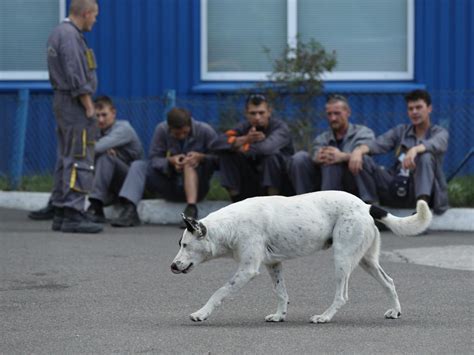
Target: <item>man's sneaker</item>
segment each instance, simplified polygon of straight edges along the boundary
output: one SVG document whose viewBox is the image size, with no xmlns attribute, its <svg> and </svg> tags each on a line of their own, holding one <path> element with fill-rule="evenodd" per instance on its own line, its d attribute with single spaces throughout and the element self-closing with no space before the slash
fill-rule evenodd
<svg viewBox="0 0 474 355">
<path fill-rule="evenodd" d="M 93 208 L 91 205 L 87 210 L 86 214 L 88 219 L 93 222 L 95 223 L 99 223 L 103 224 L 106 223 L 106 218 L 104 213 L 103 208 Z"/>
<path fill-rule="evenodd" d="M 61 227 L 61 231 L 67 233 L 97 233 L 102 231 L 103 227 L 101 224 L 90 221 L 85 214 L 86 213 L 70 208 L 64 208 L 64 219 Z"/>
<path fill-rule="evenodd" d="M 111 225 L 115 227 L 129 227 L 136 226 L 141 224 L 137 211 L 136 206 L 131 202 L 126 202 L 122 204 L 122 210 L 117 218 L 116 218 L 111 221 Z"/>
<path fill-rule="evenodd" d="M 46 206 L 38 210 L 32 211 L 28 214 L 28 217 L 33 220 L 52 220 L 55 214 L 55 208 L 52 204 L 50 200 Z"/>
<path fill-rule="evenodd" d="M 190 217 L 196 219 L 198 216 L 198 210 L 196 205 L 194 204 L 188 204 L 184 210 L 183 213 L 186 217 Z M 180 224 L 180 228 L 185 229 L 186 227 L 184 220 L 181 220 Z"/>
<path fill-rule="evenodd" d="M 55 212 L 53 218 L 51 229 L 54 231 L 61 231 L 62 224 L 64 219 L 64 208 L 55 207 L 54 212 Z"/>
</svg>

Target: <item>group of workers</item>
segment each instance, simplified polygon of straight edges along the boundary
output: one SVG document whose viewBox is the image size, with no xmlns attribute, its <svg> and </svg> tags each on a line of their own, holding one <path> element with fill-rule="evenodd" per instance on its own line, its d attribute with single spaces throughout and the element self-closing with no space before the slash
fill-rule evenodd
<svg viewBox="0 0 474 355">
<path fill-rule="evenodd" d="M 96 233 L 101 231 L 106 220 L 103 209 L 107 204 L 120 203 L 119 216 L 110 222 L 112 226 L 123 227 L 135 226 L 140 223 L 137 207 L 145 191 L 169 200 L 187 202 L 183 212 L 186 216 L 198 218 L 197 203 L 204 198 L 209 190 L 211 177 L 218 169 L 221 183 L 233 202 L 256 196 L 281 194 L 286 196 L 321 190 L 343 190 L 355 194 L 367 203 L 413 207 L 418 199 L 425 199 L 436 213 L 442 213 L 448 208 L 447 185 L 442 168 L 443 160 L 448 144 L 448 131 L 430 121 L 432 105 L 429 93 L 424 90 L 415 90 L 405 96 L 410 123 L 399 125 L 376 138 L 371 128 L 350 123 L 351 109 L 347 98 L 341 95 L 330 95 L 325 106 L 329 129 L 316 137 L 311 152 L 301 151 L 295 153 L 289 127 L 284 121 L 272 116 L 272 107 L 266 96 L 259 94 L 250 94 L 245 101 L 245 120 L 220 135 L 209 124 L 196 120 L 188 110 L 175 107 L 168 112 L 166 121 L 157 124 L 147 158 L 144 159 L 143 148 L 135 131 L 126 120 L 116 120 L 116 107 L 108 96 L 93 98 L 97 85 L 95 55 L 86 43 L 82 32 L 91 30 L 98 14 L 97 0 L 71 0 L 68 18 L 54 29 L 48 40 L 47 48 L 48 68 L 54 93 L 53 107 L 57 123 L 58 154 L 54 175 L 54 186 L 48 206 L 29 215 L 34 219 L 43 219 L 53 216 L 52 230 L 67 232 Z M 394 151 L 396 164 L 388 168 L 377 165 L 372 156 Z M 86 196 L 90 206 L 85 212 Z"/>
</svg>

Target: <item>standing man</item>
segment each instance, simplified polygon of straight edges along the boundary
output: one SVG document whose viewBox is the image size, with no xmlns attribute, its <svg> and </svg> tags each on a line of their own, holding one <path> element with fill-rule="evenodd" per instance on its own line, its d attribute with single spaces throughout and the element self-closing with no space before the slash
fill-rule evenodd
<svg viewBox="0 0 474 355">
<path fill-rule="evenodd" d="M 111 98 L 107 96 L 100 96 L 94 100 L 98 125 L 100 132 L 98 139 L 95 145 L 95 170 L 93 186 L 89 198 L 90 205 L 87 212 L 91 220 L 101 223 L 105 223 L 105 218 L 103 210 L 103 206 L 113 203 L 118 198 L 118 194 L 127 174 L 129 167 L 132 162 L 143 158 L 143 149 L 139 137 L 128 121 L 116 119 L 116 109 Z"/>
<path fill-rule="evenodd" d="M 422 199 L 429 203 L 436 214 L 443 214 L 448 208 L 447 183 L 442 169 L 444 157 L 447 150 L 449 135 L 448 131 L 437 125 L 431 123 L 432 102 L 429 93 L 424 90 L 414 90 L 405 96 L 410 124 L 401 124 L 389 130 L 370 143 L 359 146 L 352 154 L 349 166 L 354 175 L 364 173 L 371 179 L 366 179 L 360 191 L 362 200 L 377 202 L 390 206 L 410 208 L 415 206 L 417 200 Z M 376 164 L 367 154 L 374 155 L 386 153 L 393 150 L 396 158 L 395 164 L 389 169 L 384 169 Z"/>
<path fill-rule="evenodd" d="M 347 97 L 340 95 L 331 95 L 326 102 L 325 110 L 330 129 L 317 136 L 313 143 L 313 152 L 311 157 L 307 151 L 299 151 L 292 157 L 289 163 L 289 172 L 291 180 L 297 194 L 321 190 L 341 190 L 358 195 L 357 180 L 363 176 L 355 177 L 349 170 L 349 160 L 352 152 L 356 147 L 369 142 L 375 138 L 373 131 L 365 126 L 350 123 L 351 109 Z"/>
<path fill-rule="evenodd" d="M 172 108 L 167 115 L 167 121 L 158 124 L 155 130 L 149 153 L 148 161 L 136 161 L 132 164 L 119 194 L 122 206 L 119 217 L 111 222 L 111 226 L 122 227 L 128 227 L 140 224 L 137 207 L 143 196 L 145 189 L 151 193 L 158 194 L 167 200 L 176 201 L 185 201 L 187 204 L 183 212 L 187 217 L 198 218 L 197 202 L 203 199 L 209 190 L 211 177 L 217 166 L 216 156 L 210 154 L 210 147 L 216 136 L 214 129 L 208 124 L 193 119 L 190 112 L 181 108 Z"/>
<path fill-rule="evenodd" d="M 83 212 L 86 194 L 90 191 L 92 185 L 94 170 L 94 142 L 96 126 L 95 117 L 95 110 L 92 98 L 97 86 L 96 63 L 93 51 L 88 47 L 84 37 L 83 32 L 91 31 L 98 15 L 98 6 L 95 0 L 71 0 L 68 17 L 53 30 L 47 41 L 47 59 L 50 81 L 54 91 L 53 108 L 56 117 L 58 144 L 58 153 L 54 176 L 54 185 L 52 195 L 52 201 L 55 208 L 55 215 L 51 229 L 66 232 L 89 233 L 97 233 L 103 229 L 102 225 L 89 221 Z"/>
<path fill-rule="evenodd" d="M 260 94 L 251 94 L 246 98 L 245 109 L 246 121 L 242 122 L 232 129 L 219 136 L 212 148 L 219 154 L 221 185 L 226 188 L 233 202 L 239 201 L 249 197 L 280 194 L 288 195 L 293 193 L 287 174 L 286 166 L 288 160 L 294 152 L 291 135 L 287 124 L 281 120 L 272 117 L 272 109 L 266 97 Z"/>
</svg>

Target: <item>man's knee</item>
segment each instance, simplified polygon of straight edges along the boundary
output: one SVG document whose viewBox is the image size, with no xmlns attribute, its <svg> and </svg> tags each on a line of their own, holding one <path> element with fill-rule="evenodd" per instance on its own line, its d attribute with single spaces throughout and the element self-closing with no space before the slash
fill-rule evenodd
<svg viewBox="0 0 474 355">
<path fill-rule="evenodd" d="M 95 163 L 96 169 L 100 167 L 109 166 L 113 165 L 115 162 L 115 157 L 111 156 L 107 154 L 102 154 L 95 157 Z"/>
<path fill-rule="evenodd" d="M 264 168 L 277 169 L 282 169 L 286 167 L 282 164 L 284 163 L 284 158 L 279 154 L 273 154 L 271 155 L 267 155 L 263 157 L 262 161 L 262 165 Z"/>
<path fill-rule="evenodd" d="M 289 160 L 289 167 L 292 168 L 296 169 L 307 164 L 307 163 L 312 161 L 311 160 L 309 153 L 305 151 L 299 151 L 293 155 Z"/>
</svg>

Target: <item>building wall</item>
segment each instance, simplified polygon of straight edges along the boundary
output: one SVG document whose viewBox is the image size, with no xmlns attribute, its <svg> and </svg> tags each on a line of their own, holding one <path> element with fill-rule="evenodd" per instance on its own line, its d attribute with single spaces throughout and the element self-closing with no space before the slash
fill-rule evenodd
<svg viewBox="0 0 474 355">
<path fill-rule="evenodd" d="M 246 84 L 226 83 L 206 83 L 199 80 L 199 54 L 200 0 L 99 0 L 100 14 L 93 31 L 86 35 L 89 45 L 95 49 L 98 63 L 99 88 L 97 93 L 110 95 L 121 102 L 123 117 L 130 119 L 139 132 L 147 149 L 154 126 L 163 116 L 163 95 L 166 90 L 175 90 L 178 103 L 191 108 L 198 118 L 217 124 L 222 107 L 221 100 Z M 434 95 L 435 122 L 442 124 L 450 130 L 451 138 L 447 173 L 471 150 L 474 139 L 473 108 L 474 102 L 474 0 L 415 0 L 415 80 L 407 82 L 326 82 L 326 92 L 342 92 L 348 94 L 352 103 L 356 106 L 357 120 L 374 128 L 377 133 L 382 133 L 388 126 L 405 121 L 402 93 L 414 88 L 425 87 Z M 0 114 L 1 120 L 0 141 L 9 143 L 0 150 L 0 174 L 7 174 L 9 167 L 10 147 L 19 141 L 10 133 L 16 117 L 16 87 L 32 87 L 31 96 L 32 106 L 29 110 L 24 169 L 24 173 L 37 173 L 38 169 L 31 166 L 37 161 L 37 152 L 48 156 L 40 167 L 46 171 L 51 170 L 55 150 L 54 121 L 47 96 L 51 94 L 48 83 L 0 83 Z M 140 100 L 145 101 L 155 109 L 141 109 Z M 390 118 L 382 120 L 388 111 Z M 474 172 L 473 166 L 469 171 Z"/>
</svg>

